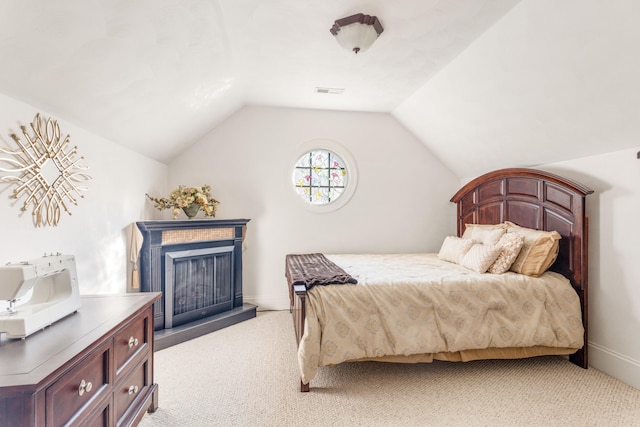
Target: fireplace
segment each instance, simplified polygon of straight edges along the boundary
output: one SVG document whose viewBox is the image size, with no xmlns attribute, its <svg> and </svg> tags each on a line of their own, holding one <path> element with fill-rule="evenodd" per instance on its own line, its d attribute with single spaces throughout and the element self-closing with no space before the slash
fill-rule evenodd
<svg viewBox="0 0 640 427">
<path fill-rule="evenodd" d="M 219 313 L 233 309 L 232 287 L 233 279 L 233 246 L 180 251 L 173 251 L 165 253 L 165 299 L 164 316 L 165 328 L 171 328 Z"/>
<path fill-rule="evenodd" d="M 242 284 L 242 247 L 248 219 L 236 220 L 145 221 L 136 223 L 144 238 L 140 256 L 141 291 L 162 292 L 163 296 L 154 306 L 154 322 L 156 349 L 161 349 L 256 316 L 256 306 L 243 303 Z"/>
</svg>

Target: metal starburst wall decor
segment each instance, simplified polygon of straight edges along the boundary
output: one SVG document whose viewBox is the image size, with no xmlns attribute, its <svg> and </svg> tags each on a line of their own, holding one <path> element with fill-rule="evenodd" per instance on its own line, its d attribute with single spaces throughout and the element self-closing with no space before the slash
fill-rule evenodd
<svg viewBox="0 0 640 427">
<path fill-rule="evenodd" d="M 0 147 L 0 153 L 11 155 L 14 158 L 0 158 L 0 164 L 8 164 L 14 167 L 10 169 L 0 167 L 0 171 L 12 173 L 12 175 L 3 176 L 0 181 L 17 185 L 11 196 L 16 199 L 26 196 L 21 211 L 27 211 L 31 205 L 35 227 L 46 225 L 55 226 L 59 223 L 62 209 L 71 215 L 70 204 L 77 205 L 78 198 L 84 198 L 83 191 L 87 191 L 87 188 L 78 184 L 93 179 L 84 172 L 88 168 L 80 163 L 84 157 L 77 157 L 77 146 L 69 147 L 69 134 L 62 138 L 59 123 L 51 118 L 45 120 L 38 112 L 29 128 L 21 125 L 24 141 L 17 134 L 9 134 L 17 144 L 17 148 Z"/>
</svg>

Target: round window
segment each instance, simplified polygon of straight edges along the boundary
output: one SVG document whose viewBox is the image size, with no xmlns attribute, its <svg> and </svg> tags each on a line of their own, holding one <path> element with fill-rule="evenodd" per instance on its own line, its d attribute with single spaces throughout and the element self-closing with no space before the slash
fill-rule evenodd
<svg viewBox="0 0 640 427">
<path fill-rule="evenodd" d="M 292 177 L 296 191 L 301 198 L 311 204 L 321 205 L 325 205 L 337 200 L 343 193 L 348 183 L 348 175 L 345 163 L 342 158 L 332 151 L 319 149 L 310 151 L 301 156 L 296 163 L 294 169 Z"/>
<path fill-rule="evenodd" d="M 336 144 L 327 148 L 329 144 L 316 142 L 314 148 L 306 149 L 295 162 L 291 176 L 293 187 L 299 198 L 314 209 L 323 210 L 333 210 L 342 206 L 349 200 L 355 188 L 355 168 L 347 153 Z M 315 147 L 322 146 L 322 148 Z"/>
</svg>

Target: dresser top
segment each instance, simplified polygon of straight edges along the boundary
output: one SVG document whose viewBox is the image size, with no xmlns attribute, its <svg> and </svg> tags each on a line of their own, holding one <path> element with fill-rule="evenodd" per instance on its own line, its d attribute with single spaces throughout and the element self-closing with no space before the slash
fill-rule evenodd
<svg viewBox="0 0 640 427">
<path fill-rule="evenodd" d="M 5 334 L 0 335 L 0 387 L 37 385 L 63 365 L 67 363 L 94 343 L 98 343 L 133 317 L 148 307 L 160 297 L 161 293 L 131 293 L 129 294 L 82 296 L 81 307 L 77 312 L 62 319 L 24 339 L 7 339 Z"/>
</svg>

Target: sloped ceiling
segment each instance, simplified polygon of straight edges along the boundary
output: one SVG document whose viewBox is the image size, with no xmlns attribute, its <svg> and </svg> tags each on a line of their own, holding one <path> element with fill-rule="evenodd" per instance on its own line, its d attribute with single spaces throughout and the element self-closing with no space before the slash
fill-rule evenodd
<svg viewBox="0 0 640 427">
<path fill-rule="evenodd" d="M 632 148 L 640 146 L 640 57 L 637 53 L 640 45 L 640 2 L 632 0 L 615 0 L 604 2 L 596 0 L 526 0 L 519 4 L 428 82 L 394 110 L 393 114 L 461 178 L 471 178 L 487 171 L 503 167 L 534 166 Z M 635 155 L 629 161 L 636 162 Z"/>
<path fill-rule="evenodd" d="M 259 105 L 391 113 L 462 179 L 501 167 L 532 166 L 637 146 L 640 133 L 640 54 L 640 2 L 633 0 L 380 0 L 3 0 L 0 4 L 0 91 L 159 161 L 166 163 L 242 106 Z M 341 49 L 329 32 L 334 20 L 359 12 L 378 16 L 385 30 L 370 50 L 356 55 Z M 315 87 L 345 88 L 343 95 L 317 94 Z"/>
<path fill-rule="evenodd" d="M 106 138 L 165 163 L 245 104 L 345 110 L 391 112 L 513 7 L 517 0 L 88 0 L 3 0 L 0 4 L 0 92 L 44 110 Z M 342 49 L 328 30 L 336 20 L 359 12 L 378 16 L 386 30 L 370 50 L 356 55 Z M 317 94 L 315 87 L 345 88 L 344 95 Z"/>
</svg>

